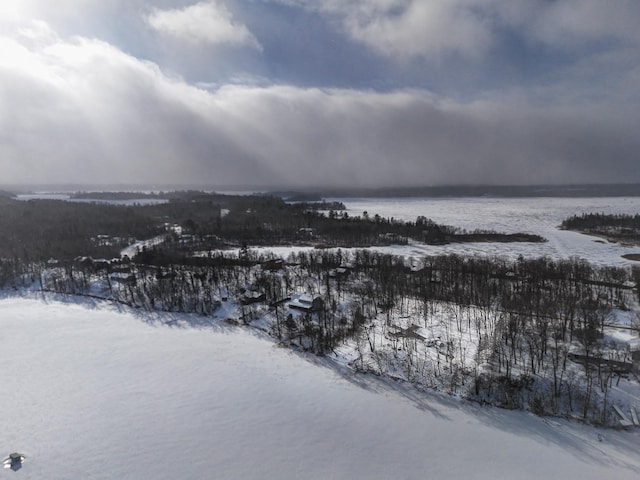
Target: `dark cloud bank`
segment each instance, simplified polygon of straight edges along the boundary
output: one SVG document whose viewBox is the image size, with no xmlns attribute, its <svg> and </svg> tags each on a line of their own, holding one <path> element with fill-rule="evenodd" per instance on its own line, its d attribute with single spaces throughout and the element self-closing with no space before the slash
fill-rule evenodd
<svg viewBox="0 0 640 480">
<path fill-rule="evenodd" d="M 536 2 L 488 2 L 495 22 L 502 22 L 502 29 L 521 27 L 526 49 L 559 52 L 572 59 L 565 65 L 548 66 L 557 60 L 546 58 L 545 81 L 503 89 L 499 78 L 479 91 L 458 93 L 401 83 L 402 75 L 415 75 L 416 65 L 433 69 L 442 80 L 448 60 L 455 57 L 480 70 L 483 59 L 496 67 L 499 36 L 479 17 L 461 15 L 477 2 L 417 2 L 397 0 L 396 10 L 384 10 L 390 2 L 356 2 L 351 10 L 342 2 L 277 2 L 280 9 L 298 9 L 334 26 L 339 41 L 350 42 L 350 51 L 367 48 L 375 62 L 397 69 L 390 89 L 313 87 L 271 81 L 258 75 L 266 71 L 238 65 L 238 82 L 191 82 L 188 72 L 177 72 L 163 66 L 159 46 L 179 42 L 183 49 L 197 51 L 203 62 L 216 62 L 209 49 L 219 53 L 222 63 L 229 61 L 229 52 L 243 52 L 262 66 L 269 63 L 273 41 L 253 35 L 250 16 L 239 2 L 202 2 L 195 13 L 206 22 L 193 28 L 189 2 L 137 2 L 141 16 L 137 24 L 156 45 L 147 50 L 153 61 L 127 53 L 127 47 L 87 36 L 62 35 L 47 22 L 4 15 L 5 34 L 0 35 L 0 161 L 3 184 L 164 184 L 308 188 L 317 186 L 352 187 L 410 186 L 453 184 L 505 185 L 640 182 L 638 163 L 640 118 L 636 110 L 640 81 L 637 65 L 638 35 L 630 31 L 620 7 L 597 23 L 598 5 L 588 1 L 572 12 L 546 7 L 528 22 L 524 13 Z M 638 7 L 622 1 L 631 19 L 638 18 Z M 451 26 L 453 38 L 435 22 L 436 17 Z M 206 20 L 214 23 L 216 34 L 207 29 Z M 115 11 L 116 0 L 103 4 Z M 505 58 L 500 65 L 506 69 L 510 64 Z"/>
</svg>

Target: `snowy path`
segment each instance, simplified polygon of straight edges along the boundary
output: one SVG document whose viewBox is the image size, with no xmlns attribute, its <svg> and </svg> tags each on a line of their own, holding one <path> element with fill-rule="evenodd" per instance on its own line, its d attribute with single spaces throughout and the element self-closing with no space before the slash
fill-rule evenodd
<svg viewBox="0 0 640 480">
<path fill-rule="evenodd" d="M 166 327 L 163 322 L 203 324 L 200 317 L 121 313 L 100 303 L 93 310 L 78 305 L 9 298 L 0 301 L 0 362 L 6 375 L 0 398 L 0 451 L 24 451 L 29 460 L 19 472 L 0 472 L 26 479 L 202 479 L 206 478 L 377 479 L 473 478 L 478 479 L 601 478 L 632 479 L 640 478 L 640 433 L 605 431 L 558 421 L 548 422 L 529 414 L 480 407 L 437 395 L 424 395 L 394 383 L 327 367 L 326 359 L 296 355 L 246 330 L 217 326 L 202 328 Z"/>
<path fill-rule="evenodd" d="M 147 248 L 162 244 L 166 241 L 167 235 L 163 234 L 164 235 L 159 235 L 150 239 L 135 242 L 135 243 L 124 248 L 120 253 L 121 257 L 127 256 L 130 258 L 132 258 L 137 254 L 144 248 Z"/>
</svg>

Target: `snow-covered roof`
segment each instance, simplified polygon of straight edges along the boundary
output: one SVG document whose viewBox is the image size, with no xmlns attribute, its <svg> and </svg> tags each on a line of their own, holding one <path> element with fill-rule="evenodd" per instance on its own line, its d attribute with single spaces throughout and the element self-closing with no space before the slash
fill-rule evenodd
<svg viewBox="0 0 640 480">
<path fill-rule="evenodd" d="M 313 308 L 313 304 L 314 300 L 321 298 L 319 297 L 314 297 L 308 294 L 294 294 L 291 301 L 289 303 L 289 307 L 294 308 L 305 310 L 310 310 Z"/>
</svg>

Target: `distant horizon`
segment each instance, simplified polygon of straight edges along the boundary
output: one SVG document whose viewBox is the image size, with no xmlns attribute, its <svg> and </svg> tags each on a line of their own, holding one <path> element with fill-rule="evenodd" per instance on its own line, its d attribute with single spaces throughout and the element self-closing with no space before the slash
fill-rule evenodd
<svg viewBox="0 0 640 480">
<path fill-rule="evenodd" d="M 225 194 L 245 193 L 271 193 L 284 195 L 313 195 L 350 197 L 363 196 L 448 196 L 456 195 L 463 196 L 583 196 L 640 196 L 640 182 L 627 182 L 603 183 L 527 184 L 452 184 L 409 186 L 374 186 L 370 187 L 308 186 L 285 185 L 279 186 L 232 185 L 164 184 L 137 184 L 133 183 L 111 184 L 12 184 L 0 185 L 0 190 L 13 194 L 35 194 L 39 193 L 64 194 L 102 192 L 125 192 L 132 193 L 192 191 L 198 191 Z"/>
</svg>

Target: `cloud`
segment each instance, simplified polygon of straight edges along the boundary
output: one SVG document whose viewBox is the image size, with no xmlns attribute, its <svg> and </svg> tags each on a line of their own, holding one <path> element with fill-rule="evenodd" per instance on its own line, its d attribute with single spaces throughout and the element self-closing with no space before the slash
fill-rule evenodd
<svg viewBox="0 0 640 480">
<path fill-rule="evenodd" d="M 165 10 L 154 9 L 146 18 L 149 25 L 154 29 L 184 41 L 200 44 L 218 45 L 244 46 L 262 50 L 261 45 L 246 26 L 234 20 L 231 13 L 224 4 L 215 1 L 203 2 L 182 8 Z"/>
<path fill-rule="evenodd" d="M 3 183 L 150 183 L 275 186 L 279 185 L 302 186 L 325 185 L 358 186 L 439 184 L 446 183 L 514 183 L 639 181 L 636 152 L 640 150 L 639 120 L 633 103 L 601 101 L 532 103 L 524 92 L 499 93 L 467 103 L 440 97 L 421 89 L 403 89 L 384 93 L 349 89 L 301 88 L 287 85 L 251 86 L 227 85 L 209 91 L 195 87 L 179 77 L 166 75 L 156 64 L 136 58 L 103 41 L 81 37 L 61 38 L 42 26 L 26 31 L 29 35 L 0 36 L 0 169 Z"/>
<path fill-rule="evenodd" d="M 47 0 L 21 0 L 13 2 L 6 1 L 0 3 L 0 20 L 15 21 L 34 19 L 42 20 L 51 23 L 62 23 L 71 19 L 85 21 L 89 18 L 101 17 L 104 23 L 105 15 L 110 15 L 115 12 L 126 13 L 130 4 L 138 7 L 147 0 L 58 0 L 54 2 Z"/>
<path fill-rule="evenodd" d="M 637 45 L 640 41 L 640 32 L 637 28 L 640 18 L 640 4 L 632 0 L 622 0 L 614 2 L 604 2 L 597 0 L 565 0 L 561 1 L 535 0 L 492 0 L 491 7 L 495 13 L 500 24 L 520 31 L 531 41 L 540 43 L 559 49 L 571 49 L 588 46 L 592 43 L 607 42 L 613 41 Z"/>
<path fill-rule="evenodd" d="M 603 2 L 599 0 L 565 0 L 561 1 L 539 0 L 275 0 L 288 5 L 300 7 L 319 13 L 337 21 L 348 36 L 386 57 L 407 60 L 418 58 L 434 59 L 453 54 L 468 59 L 480 59 L 490 53 L 496 46 L 505 41 L 504 32 L 510 32 L 533 45 L 541 45 L 560 50 L 580 48 L 611 41 L 621 42 L 637 46 L 640 42 L 640 30 L 636 28 L 640 20 L 640 4 L 633 0 L 622 0 L 614 2 Z"/>
<path fill-rule="evenodd" d="M 353 39 L 386 56 L 406 60 L 416 57 L 438 57 L 445 54 L 458 54 L 468 58 L 476 58 L 482 55 L 491 45 L 492 40 L 489 21 L 481 16 L 476 15 L 477 6 L 475 2 L 467 0 L 334 0 L 309 1 L 305 0 L 277 0 L 283 3 L 304 8 L 321 13 L 340 22 L 345 32 Z"/>
</svg>

